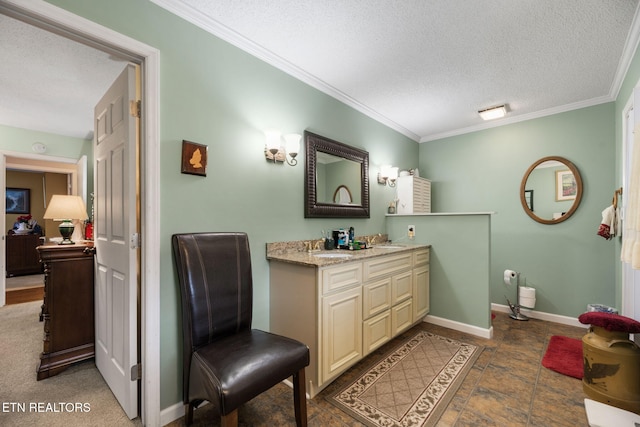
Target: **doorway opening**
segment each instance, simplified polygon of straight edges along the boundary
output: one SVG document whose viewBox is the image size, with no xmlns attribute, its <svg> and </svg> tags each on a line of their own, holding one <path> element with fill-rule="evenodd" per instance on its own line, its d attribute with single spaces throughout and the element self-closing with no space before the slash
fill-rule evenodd
<svg viewBox="0 0 640 427">
<path fill-rule="evenodd" d="M 160 162 L 159 143 L 159 51 L 154 48 L 40 0 L 25 3 L 20 0 L 5 0 L 0 5 L 0 12 L 56 33 L 109 52 L 124 56 L 141 65 L 142 73 L 142 107 L 140 161 L 141 210 L 140 214 L 141 226 L 141 255 L 140 259 L 141 293 L 140 305 L 141 325 L 141 404 L 140 413 L 144 425 L 161 425 L 160 414 L 160 336 L 159 327 L 160 295 L 159 288 L 160 242 L 159 193 L 159 167 Z M 4 170 L 4 156 L 0 161 L 0 167 Z"/>
</svg>

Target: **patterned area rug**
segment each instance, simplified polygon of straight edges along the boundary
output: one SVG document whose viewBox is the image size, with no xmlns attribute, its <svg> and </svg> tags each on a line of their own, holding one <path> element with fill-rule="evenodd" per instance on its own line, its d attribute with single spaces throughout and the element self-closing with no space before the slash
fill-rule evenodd
<svg viewBox="0 0 640 427">
<path fill-rule="evenodd" d="M 398 347 L 349 385 L 328 398 L 329 401 L 364 424 L 371 427 L 430 426 L 435 425 L 467 374 L 482 351 L 483 347 L 464 343 L 422 331 Z"/>
</svg>

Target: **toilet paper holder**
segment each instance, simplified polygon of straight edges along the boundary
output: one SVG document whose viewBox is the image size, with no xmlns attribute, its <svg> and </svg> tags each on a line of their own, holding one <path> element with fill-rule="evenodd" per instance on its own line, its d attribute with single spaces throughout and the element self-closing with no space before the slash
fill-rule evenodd
<svg viewBox="0 0 640 427">
<path fill-rule="evenodd" d="M 516 287 L 516 304 L 512 304 L 506 296 L 505 297 L 512 313 L 508 316 L 515 320 L 526 321 L 530 318 L 521 313 L 520 308 L 521 310 L 520 299 L 520 273 L 515 271 Z"/>
</svg>

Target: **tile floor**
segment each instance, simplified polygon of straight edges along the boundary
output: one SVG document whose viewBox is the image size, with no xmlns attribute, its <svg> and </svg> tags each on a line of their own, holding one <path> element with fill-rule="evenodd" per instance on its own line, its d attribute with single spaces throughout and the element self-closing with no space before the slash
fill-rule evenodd
<svg viewBox="0 0 640 427">
<path fill-rule="evenodd" d="M 506 313 L 497 312 L 493 321 L 494 338 L 489 340 L 426 323 L 420 324 L 381 348 L 347 372 L 307 404 L 309 427 L 353 427 L 362 425 L 324 399 L 377 358 L 393 348 L 407 335 L 419 328 L 444 336 L 484 346 L 484 350 L 436 426 L 532 426 L 564 427 L 588 426 L 583 403 L 585 397 L 580 380 L 559 374 L 542 367 L 540 363 L 551 335 L 562 335 L 579 339 L 586 333 L 586 328 L 573 327 L 534 319 L 522 322 L 510 319 Z M 244 426 L 295 426 L 291 390 L 287 386 L 280 384 L 243 406 L 239 412 L 239 425 Z M 193 426 L 220 425 L 216 410 L 209 405 L 195 412 Z M 182 418 L 168 425 L 174 427 L 185 426 Z"/>
</svg>

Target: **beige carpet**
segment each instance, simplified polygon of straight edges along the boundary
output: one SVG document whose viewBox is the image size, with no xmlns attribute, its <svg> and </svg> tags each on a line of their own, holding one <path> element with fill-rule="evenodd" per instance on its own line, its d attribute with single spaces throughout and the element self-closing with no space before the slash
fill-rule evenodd
<svg viewBox="0 0 640 427">
<path fill-rule="evenodd" d="M 350 384 L 333 395 L 328 399 L 335 405 L 364 424 L 373 427 L 430 426 L 435 425 L 458 388 L 482 351 L 482 347 L 464 343 L 422 331 L 399 346 Z"/>
<path fill-rule="evenodd" d="M 104 381 L 92 360 L 80 363 L 71 367 L 58 375 L 41 381 L 36 381 L 36 371 L 42 349 L 43 325 L 38 319 L 40 311 L 41 301 L 33 302 L 0 307 L 0 426 L 141 426 L 139 418 L 132 421 L 128 419 Z"/>
</svg>

